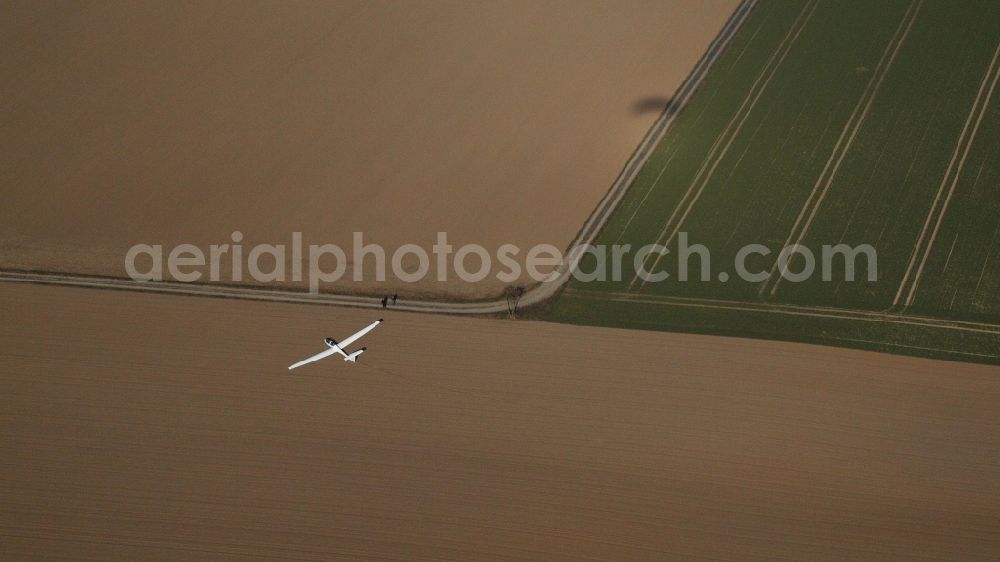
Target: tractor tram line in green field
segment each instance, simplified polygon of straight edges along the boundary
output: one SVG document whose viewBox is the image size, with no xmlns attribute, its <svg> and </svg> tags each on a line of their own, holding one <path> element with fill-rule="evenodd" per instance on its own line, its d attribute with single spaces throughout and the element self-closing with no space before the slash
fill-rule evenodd
<svg viewBox="0 0 1000 562">
<path fill-rule="evenodd" d="M 818 0 L 805 4 L 785 36 L 771 55 L 756 78 L 736 112 L 716 139 L 694 178 L 655 239 L 654 243 L 666 246 L 674 239 L 691 210 L 697 202 L 708 183 L 745 124 L 752 111 L 818 6 Z M 651 271 L 660 265 L 662 255 L 656 257 L 647 271 Z M 629 291 L 633 290 L 640 277 L 637 271 L 629 286 Z M 645 279 L 639 285 L 640 292 L 646 283 Z M 664 238 L 671 226 L 675 226 L 669 235 Z M 678 219 L 678 213 L 683 206 L 684 211 Z"/>
<path fill-rule="evenodd" d="M 745 271 L 761 272 L 758 279 L 732 282 L 727 272 L 698 281 L 651 281 L 633 271 L 618 279 L 572 280 L 547 311 L 550 319 L 584 324 L 782 339 L 1000 364 L 1000 260 L 992 254 L 1000 236 L 1000 111 L 993 96 L 1000 79 L 1000 3 L 978 0 L 957 4 L 939 0 L 889 0 L 885 2 L 802 0 L 761 0 L 637 175 L 594 243 L 638 248 L 657 243 L 673 252 L 681 236 L 710 250 L 712 263 L 739 264 L 740 248 L 757 243 L 772 251 L 745 259 Z M 781 248 L 800 246 L 816 252 L 831 245 L 870 246 L 877 252 L 877 280 L 849 277 L 845 261 L 833 263 L 833 274 L 798 280 L 784 274 L 802 267 L 801 255 L 787 263 L 777 260 Z M 675 272 L 661 251 L 639 258 L 645 272 Z M 579 269 L 594 272 L 596 263 L 585 255 Z"/>
<path fill-rule="evenodd" d="M 783 246 L 801 245 L 806 237 L 818 211 L 828 193 L 840 167 L 852 145 L 868 114 L 882 84 L 912 27 L 920 8 L 921 1 L 913 1 L 897 27 L 895 34 L 888 43 L 862 95 L 858 100 L 833 149 L 798 216 Z M 779 264 L 777 259 L 772 266 L 767 279 L 762 283 L 757 295 L 763 297 L 766 291 L 769 297 L 774 297 L 785 274 L 791 264 L 787 264 L 778 272 Z M 808 218 L 802 222 L 808 213 Z"/>
<path fill-rule="evenodd" d="M 1000 53 L 1000 43 L 998 43 L 989 66 L 981 82 L 977 96 L 971 108 L 939 188 L 918 239 L 902 282 L 899 287 L 893 305 L 898 305 L 909 280 L 918 255 L 922 256 L 909 287 L 904 305 L 908 307 L 913 304 L 923 271 L 960 178 L 967 158 L 988 107 L 1000 75 L 1000 65 L 997 64 Z M 928 228 L 935 217 L 934 228 L 925 246 L 924 241 L 927 235 Z M 988 82 L 990 83 L 982 104 L 979 103 Z M 968 135 L 965 135 L 975 115 L 975 123 Z M 946 184 L 949 184 L 946 196 L 942 199 Z M 955 163 L 961 150 L 962 158 Z"/>
</svg>

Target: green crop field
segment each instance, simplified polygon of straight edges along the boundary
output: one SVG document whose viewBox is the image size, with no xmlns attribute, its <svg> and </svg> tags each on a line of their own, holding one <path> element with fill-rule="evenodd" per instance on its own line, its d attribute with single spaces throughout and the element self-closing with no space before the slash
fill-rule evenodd
<svg viewBox="0 0 1000 562">
<path fill-rule="evenodd" d="M 595 242 L 600 245 L 631 245 L 620 280 L 572 281 L 549 309 L 550 318 L 566 322 L 796 340 L 962 360 L 1000 363 L 1000 91 L 1000 3 L 932 0 L 868 1 L 761 0 L 646 163 Z M 636 275 L 631 258 L 641 246 L 663 244 L 670 253 L 639 261 L 648 272 L 669 272 L 667 280 L 649 282 Z M 822 247 L 869 245 L 877 258 L 855 257 L 855 279 L 849 281 L 843 254 L 824 260 Z M 797 244 L 814 254 L 814 274 L 796 277 L 809 264 L 801 252 L 779 265 L 779 251 Z M 711 259 L 682 255 L 681 244 L 705 246 Z M 605 271 L 591 254 L 580 263 L 581 272 Z M 771 253 L 739 253 L 749 244 L 764 245 Z M 689 280 L 680 281 L 681 262 L 689 264 Z M 699 278 L 707 260 L 708 277 Z"/>
</svg>

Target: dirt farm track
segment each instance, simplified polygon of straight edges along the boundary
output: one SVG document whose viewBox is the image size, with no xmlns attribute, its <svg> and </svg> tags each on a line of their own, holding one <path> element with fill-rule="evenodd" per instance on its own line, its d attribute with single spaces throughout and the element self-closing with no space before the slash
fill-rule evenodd
<svg viewBox="0 0 1000 562">
<path fill-rule="evenodd" d="M 988 559 L 1000 549 L 1000 493 L 995 476 L 1000 457 L 1000 379 L 993 368 L 797 344 L 401 313 L 387 313 L 385 324 L 369 336 L 367 362 L 318 364 L 288 374 L 286 364 L 317 349 L 311 340 L 367 322 L 372 314 L 362 310 L 2 283 L 0 287 L 2 399 L 0 557 L 8 559 L 217 559 L 238 556 L 289 559 L 558 559 L 769 558 Z"/>
</svg>

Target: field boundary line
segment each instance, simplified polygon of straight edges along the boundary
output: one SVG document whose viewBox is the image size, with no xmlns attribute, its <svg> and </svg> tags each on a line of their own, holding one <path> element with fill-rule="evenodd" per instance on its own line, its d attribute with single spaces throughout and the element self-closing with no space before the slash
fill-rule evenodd
<svg viewBox="0 0 1000 562">
<path fill-rule="evenodd" d="M 627 302 L 696 308 L 703 308 L 780 314 L 809 317 L 848 320 L 858 320 L 868 322 L 883 322 L 924 327 L 939 328 L 968 332 L 1000 335 L 1000 325 L 930 318 L 878 312 L 795 305 L 787 305 L 713 299 L 684 298 L 628 293 L 611 293 L 599 291 L 585 291 L 573 290 L 570 294 L 579 295 L 585 298 L 592 296 L 604 301 Z"/>
<path fill-rule="evenodd" d="M 750 307 L 756 307 L 762 310 L 779 309 L 784 309 L 814 312 L 822 312 L 841 313 L 882 318 L 903 318 L 935 324 L 945 323 L 952 325 L 979 328 L 994 329 L 1000 334 L 1000 323 L 936 318 L 927 316 L 888 312 L 883 310 L 870 310 L 832 307 L 833 306 L 787 304 L 780 303 L 743 301 L 730 299 L 717 299 L 698 297 L 688 297 L 629 293 L 569 288 L 565 293 L 571 295 L 595 296 L 602 295 L 613 295 L 624 298 L 647 298 L 675 302 L 686 302 L 711 303 L 729 305 L 744 305 Z"/>
<path fill-rule="evenodd" d="M 672 240 L 697 201 L 730 147 L 786 56 L 813 14 L 820 1 L 816 0 L 804 5 L 802 10 L 793 22 L 785 36 L 768 59 L 725 128 L 720 132 L 682 198 L 678 202 L 655 240 L 658 245 L 670 228 L 681 209 L 685 209 L 674 229 L 663 243 L 664 246 Z M 628 286 L 631 291 L 639 279 L 638 270 Z M 647 271 L 655 269 L 662 259 L 661 255 L 655 258 L 651 267 Z M 720 153 L 716 152 L 725 140 L 725 146 Z M 640 291 L 645 285 L 646 279 L 639 285 Z M 643 263 L 643 270 L 649 259 L 648 255 Z"/>
<path fill-rule="evenodd" d="M 969 152 L 973 144 L 981 122 L 986 113 L 1000 73 L 997 61 L 1000 54 L 1000 43 L 998 43 L 992 59 L 982 80 L 980 86 L 950 160 L 915 246 L 902 281 L 893 302 L 893 306 L 897 306 L 904 290 L 922 247 L 923 253 L 904 303 L 904 308 L 912 305 L 928 258 L 952 197 L 955 191 Z M 927 230 L 935 214 L 937 215 L 934 228 L 925 246 L 924 241 L 927 234 Z M 994 77 L 981 107 L 980 101 L 991 73 Z M 950 176 L 951 181 L 939 212 L 935 212 Z M 966 138 L 966 132 L 978 109 L 978 116 L 970 134 Z M 962 156 L 955 168 L 956 159 L 961 150 Z"/>
<path fill-rule="evenodd" d="M 844 126 L 831 154 L 815 183 L 782 247 L 799 246 L 807 235 L 813 221 L 835 178 L 840 167 L 863 124 L 884 79 L 888 73 L 914 22 L 923 0 L 914 0 L 909 6 L 896 30 L 887 44 L 872 76 Z M 762 284 L 758 292 L 760 298 L 771 283 L 768 297 L 773 297 L 779 288 L 782 278 L 788 272 L 789 262 L 782 267 L 780 275 L 776 275 L 779 265 L 777 258 L 768 276 Z M 801 223 L 808 211 L 808 219 Z"/>
<path fill-rule="evenodd" d="M 742 0 L 674 95 L 671 101 L 648 131 L 607 192 L 584 223 L 569 249 L 593 243 L 658 143 L 704 80 L 709 71 L 754 9 L 759 0 Z M 44 273 L 0 270 L 0 281 L 124 290 L 283 302 L 319 304 L 368 308 L 381 308 L 380 299 L 370 296 L 328 293 L 313 294 L 292 290 L 166 282 L 144 282 L 121 278 L 61 273 Z M 431 300 L 403 302 L 393 305 L 395 309 L 417 312 L 463 314 L 489 314 L 506 313 L 509 307 L 505 298 L 491 300 L 462 302 Z M 563 261 L 550 280 L 530 288 L 520 300 L 522 306 L 537 305 L 553 297 L 569 280 L 580 260 Z"/>
</svg>

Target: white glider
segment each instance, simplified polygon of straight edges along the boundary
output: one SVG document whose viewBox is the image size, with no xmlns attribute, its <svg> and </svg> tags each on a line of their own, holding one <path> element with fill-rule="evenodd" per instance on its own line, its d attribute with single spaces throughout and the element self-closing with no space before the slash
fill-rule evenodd
<svg viewBox="0 0 1000 562">
<path fill-rule="evenodd" d="M 352 353 L 347 353 L 345 348 L 372 330 L 384 320 L 379 319 L 340 342 L 328 337 L 324 342 L 331 348 L 313 356 L 298 362 L 288 367 L 291 370 L 306 364 L 337 354 L 341 355 L 345 361 L 356 362 L 357 359 L 367 348 L 362 348 Z"/>
</svg>

